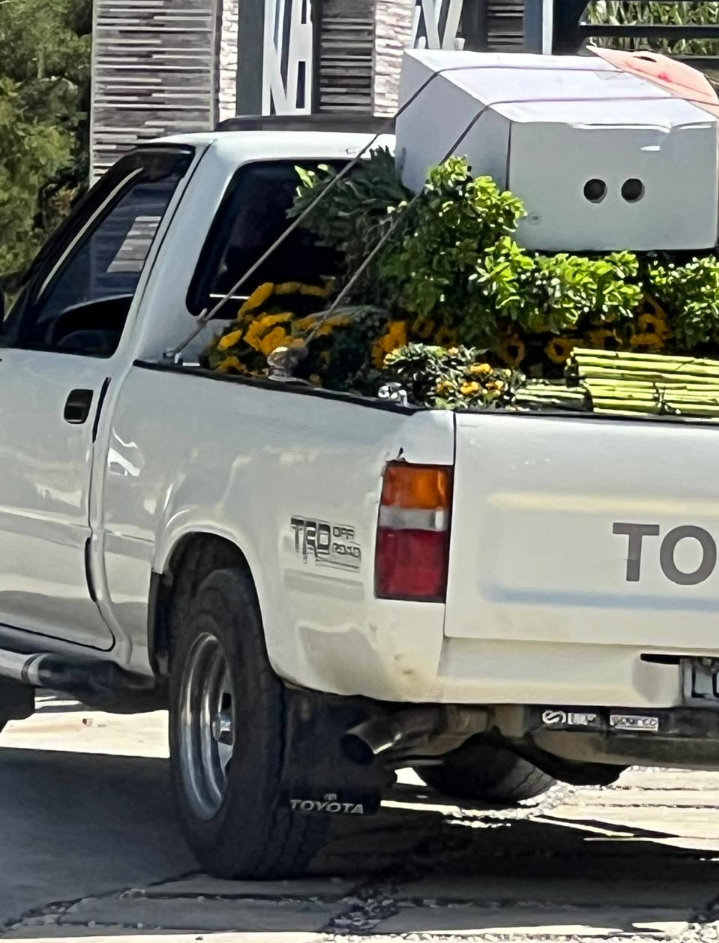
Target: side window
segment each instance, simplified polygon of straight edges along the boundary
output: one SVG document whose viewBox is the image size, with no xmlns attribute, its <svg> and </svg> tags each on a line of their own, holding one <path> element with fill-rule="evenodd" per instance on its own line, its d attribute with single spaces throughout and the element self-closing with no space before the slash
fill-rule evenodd
<svg viewBox="0 0 719 943">
<path fill-rule="evenodd" d="M 194 315 L 216 304 L 262 256 L 288 227 L 287 211 L 291 208 L 299 182 L 295 162 L 276 162 L 252 163 L 240 169 L 232 180 L 204 247 L 188 294 L 188 308 Z M 229 319 L 235 316 L 238 306 L 256 287 L 266 282 L 297 282 L 321 284 L 321 276 L 332 276 L 337 272 L 338 260 L 336 252 L 330 248 L 317 246 L 309 233 L 300 228 L 294 231 L 240 290 L 217 316 Z M 314 170 L 318 167 L 315 163 L 303 165 Z"/>
<path fill-rule="evenodd" d="M 94 356 L 111 356 L 119 344 L 132 301 L 155 236 L 177 187 L 192 160 L 192 152 L 184 150 L 139 151 L 123 159 L 104 177 L 34 266 L 29 283 L 9 317 L 6 332 L 8 343 L 19 347 L 77 353 Z"/>
</svg>

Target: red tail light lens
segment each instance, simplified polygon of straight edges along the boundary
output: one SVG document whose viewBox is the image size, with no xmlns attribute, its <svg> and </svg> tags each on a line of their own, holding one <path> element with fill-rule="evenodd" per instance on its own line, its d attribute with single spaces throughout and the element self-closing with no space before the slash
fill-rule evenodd
<svg viewBox="0 0 719 943">
<path fill-rule="evenodd" d="M 379 521 L 376 556 L 376 595 L 380 598 L 443 602 L 446 597 L 449 551 L 452 478 L 452 470 L 444 466 L 419 466 L 397 463 L 388 465 L 385 474 Z"/>
</svg>

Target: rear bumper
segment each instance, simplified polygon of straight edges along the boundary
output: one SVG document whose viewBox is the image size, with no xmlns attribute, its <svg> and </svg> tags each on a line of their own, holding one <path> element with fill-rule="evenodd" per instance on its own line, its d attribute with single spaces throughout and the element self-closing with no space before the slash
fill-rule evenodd
<svg viewBox="0 0 719 943">
<path fill-rule="evenodd" d="M 714 650 L 687 647 L 682 650 L 608 642 L 604 633 L 595 633 L 597 643 L 577 641 L 575 637 L 549 642 L 518 639 L 507 630 L 506 640 L 445 636 L 445 606 L 374 599 L 363 620 L 321 629 L 306 624 L 298 629 L 297 646 L 270 650 L 273 666 L 282 679 L 303 688 L 343 696 L 356 696 L 393 703 L 416 704 L 556 704 L 667 708 L 683 704 L 680 657 L 719 657 L 719 640 Z M 656 656 L 674 656 L 677 663 L 661 663 Z"/>
<path fill-rule="evenodd" d="M 447 639 L 443 646 L 438 675 L 444 701 L 460 703 L 525 704 L 569 704 L 578 706 L 671 707 L 683 704 L 680 664 L 666 664 L 653 661 L 651 653 L 625 646 Z"/>
<path fill-rule="evenodd" d="M 379 621 L 366 632 L 354 631 L 303 634 L 303 656 L 286 667 L 281 661 L 273 667 L 285 680 L 305 688 L 343 696 L 358 696 L 395 703 L 473 704 L 547 704 L 558 703 L 593 706 L 670 707 L 683 703 L 680 666 L 644 660 L 653 652 L 630 646 L 443 638 L 441 620 L 435 610 L 442 608 L 433 604 L 426 607 L 414 606 L 416 613 L 398 613 L 398 619 Z M 704 655 L 713 653 L 686 651 L 682 655 Z"/>
</svg>

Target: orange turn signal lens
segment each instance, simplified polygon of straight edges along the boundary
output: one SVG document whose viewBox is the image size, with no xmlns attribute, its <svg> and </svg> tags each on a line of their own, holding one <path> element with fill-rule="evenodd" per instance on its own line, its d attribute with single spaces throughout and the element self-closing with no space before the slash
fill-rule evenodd
<svg viewBox="0 0 719 943">
<path fill-rule="evenodd" d="M 447 467 L 412 465 L 401 463 L 392 463 L 386 466 L 382 496 L 382 506 L 421 510 L 449 510 L 451 505 L 452 485 L 452 469 Z"/>
</svg>

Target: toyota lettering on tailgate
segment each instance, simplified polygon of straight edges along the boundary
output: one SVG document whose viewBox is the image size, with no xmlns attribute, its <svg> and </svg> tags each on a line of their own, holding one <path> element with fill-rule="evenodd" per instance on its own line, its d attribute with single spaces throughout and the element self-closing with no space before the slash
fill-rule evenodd
<svg viewBox="0 0 719 943">
<path fill-rule="evenodd" d="M 653 551 L 658 548 L 660 568 L 665 577 L 672 582 L 679 585 L 692 586 L 705 582 L 714 572 L 717 562 L 717 545 L 710 533 L 698 526 L 686 525 L 676 527 L 663 534 L 659 525 L 642 523 L 627 523 L 619 522 L 613 524 L 613 534 L 626 538 L 626 582 L 639 582 L 641 578 L 642 558 L 645 551 L 645 539 Z M 699 565 L 690 572 L 680 569 L 676 561 L 676 552 L 679 545 L 686 541 L 691 541 L 699 550 Z"/>
</svg>

